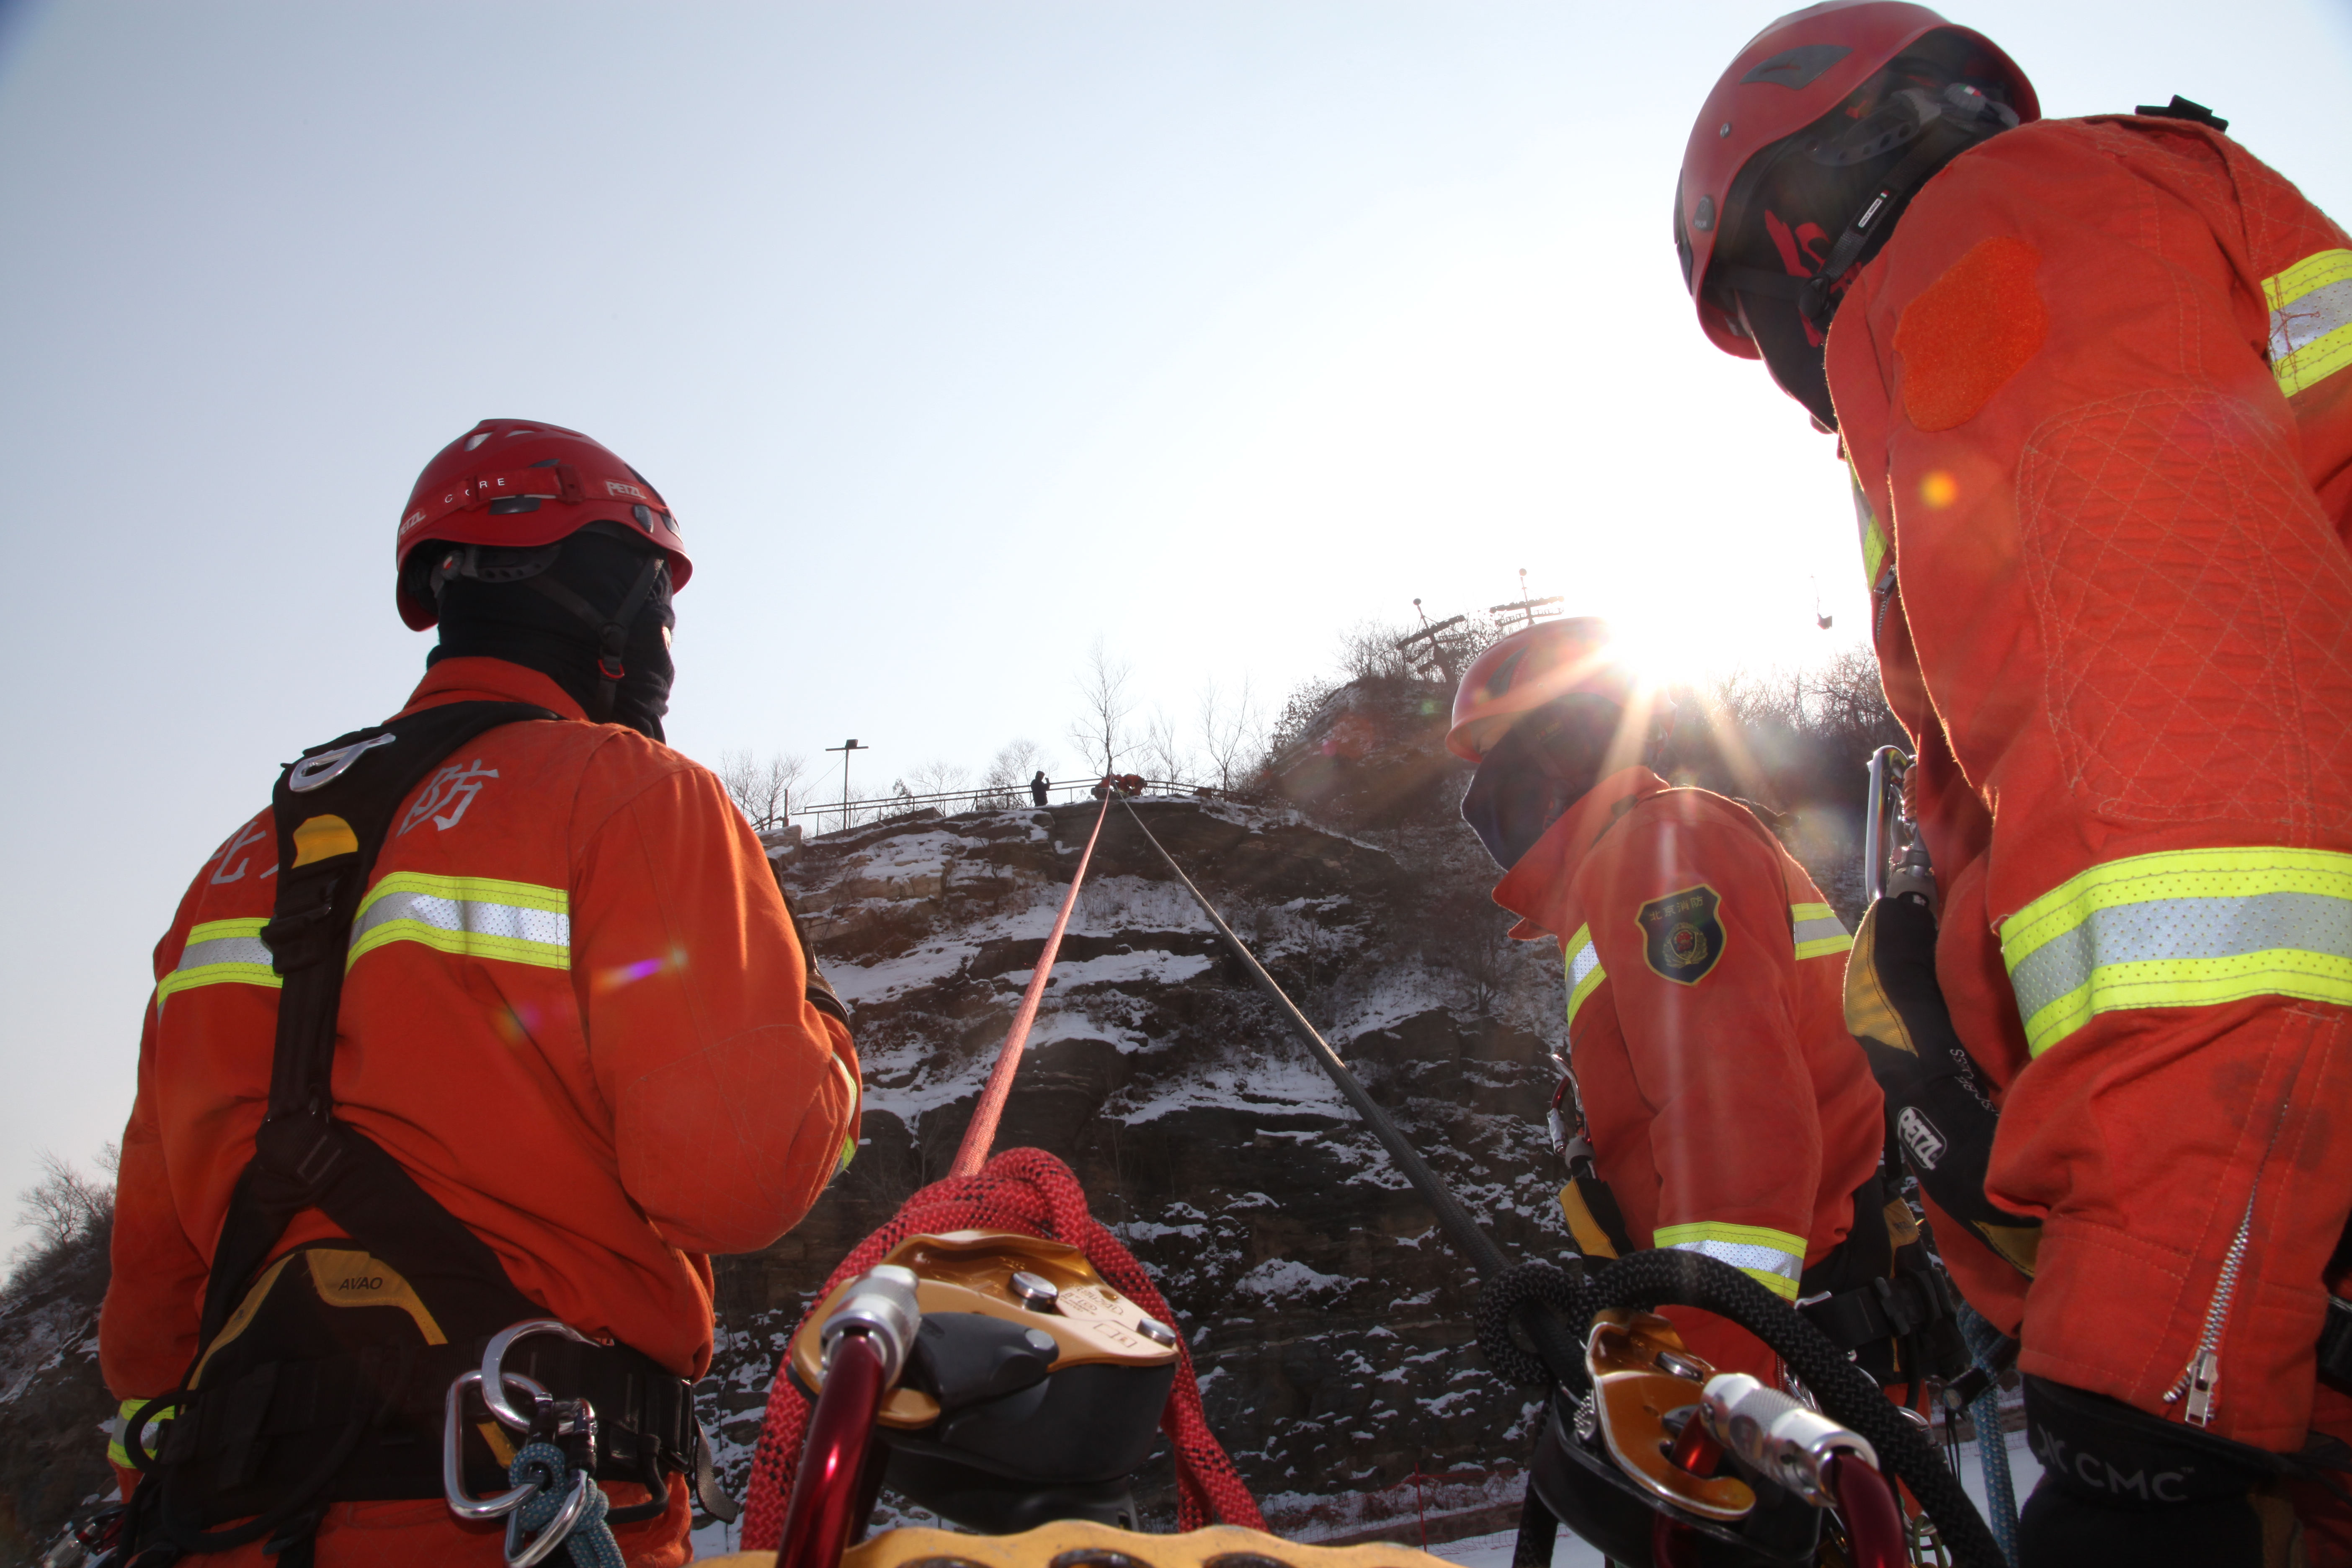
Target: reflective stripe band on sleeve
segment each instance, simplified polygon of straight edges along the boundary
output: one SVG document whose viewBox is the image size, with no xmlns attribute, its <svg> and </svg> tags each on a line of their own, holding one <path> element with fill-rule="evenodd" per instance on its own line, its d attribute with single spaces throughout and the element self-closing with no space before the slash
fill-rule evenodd
<svg viewBox="0 0 2352 1568">
<path fill-rule="evenodd" d="M 273 969 L 272 956 L 258 936 L 267 918 L 250 917 L 202 922 L 192 927 L 177 964 L 157 983 L 156 1002 L 159 1013 L 172 994 L 215 984 L 234 983 L 278 988 L 283 984 Z"/>
<path fill-rule="evenodd" d="M 567 893 L 563 889 L 485 879 L 439 877 L 397 871 L 383 878 L 363 900 L 354 923 L 350 962 L 390 942 L 412 940 L 447 953 L 564 969 L 572 966 Z"/>
<path fill-rule="evenodd" d="M 122 1442 L 122 1436 L 131 1417 L 151 1401 L 143 1397 L 121 1400 L 116 1417 L 104 1425 L 109 1436 L 107 1453 L 109 1462 L 121 1468 L 133 1468 L 131 1459 Z M 146 1425 L 144 1434 L 146 1440 L 144 1447 L 151 1458 L 157 1453 L 168 1423 L 175 1413 L 170 1406 Z"/>
<path fill-rule="evenodd" d="M 1591 994 L 1607 977 L 1591 938 L 1589 925 L 1580 926 L 1567 945 L 1566 963 L 1568 994 L 1566 1009 L 1567 1022 L 1572 1026 L 1580 1010 Z"/>
<path fill-rule="evenodd" d="M 1856 476 L 1849 469 L 1865 571 L 1865 584 L 1875 590 L 1889 551 L 1889 539 Z"/>
<path fill-rule="evenodd" d="M 2269 353 L 2272 371 L 2284 394 L 2291 396 L 2352 365 L 2352 250 L 2339 248 L 2317 252 L 2263 282 L 2263 292 L 2270 310 Z"/>
<path fill-rule="evenodd" d="M 1794 903 L 1790 907 L 1796 956 L 1800 961 L 1849 952 L 1853 940 L 1828 903 Z"/>
<path fill-rule="evenodd" d="M 1660 1227 L 1654 1233 L 1654 1245 L 1659 1248 L 1695 1251 L 1737 1268 L 1786 1300 L 1794 1301 L 1803 1267 L 1803 1237 L 1765 1227 L 1717 1223 L 1696 1223 Z"/>
<path fill-rule="evenodd" d="M 2092 867 L 2000 923 L 2002 950 L 2032 1056 L 2042 1054 L 2105 1011 L 2216 1005 L 2267 994 L 2352 1006 L 2352 855 L 2330 851 L 2263 847 L 2181 850 L 2136 857 Z"/>
</svg>

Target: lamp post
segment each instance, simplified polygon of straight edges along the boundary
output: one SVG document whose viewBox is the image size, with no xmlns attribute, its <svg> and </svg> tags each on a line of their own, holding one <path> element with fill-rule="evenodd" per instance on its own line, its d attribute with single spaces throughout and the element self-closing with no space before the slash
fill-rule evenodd
<svg viewBox="0 0 2352 1568">
<path fill-rule="evenodd" d="M 849 826 L 849 772 L 850 753 L 861 749 L 873 749 L 862 745 L 858 740 L 851 737 L 843 746 L 824 748 L 825 752 L 841 752 L 844 756 L 844 780 L 842 804 L 843 818 L 843 829 Z"/>
</svg>

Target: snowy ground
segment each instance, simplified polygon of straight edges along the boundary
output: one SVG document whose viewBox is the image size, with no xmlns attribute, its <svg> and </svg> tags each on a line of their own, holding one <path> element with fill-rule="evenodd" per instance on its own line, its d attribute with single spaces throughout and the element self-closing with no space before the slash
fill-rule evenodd
<svg viewBox="0 0 2352 1568">
<path fill-rule="evenodd" d="M 1515 1533 L 1507 1531 L 1469 1538 L 1432 1547 L 1432 1554 L 1464 1568 L 1509 1568 L 1515 1546 Z M 2014 1490 L 2021 1505 L 2041 1477 L 2041 1465 L 2027 1448 L 2022 1431 L 2007 1434 Z M 1553 1568 L 1605 1568 L 1604 1559 L 1591 1545 L 1563 1531 L 1554 1553 Z M 698 1557 L 722 1555 L 733 1550 L 734 1530 L 715 1523 L 694 1533 L 694 1544 Z M 1962 1447 L 1963 1481 L 1970 1498 L 1982 1510 L 1985 1500 L 1982 1474 L 1974 1443 Z"/>
<path fill-rule="evenodd" d="M 1513 1531 L 1464 1539 L 1431 1548 L 1432 1554 L 1465 1568 L 1510 1568 L 1517 1540 Z M 2021 1506 L 2041 1476 L 2041 1465 L 2026 1447 L 2023 1432 L 2007 1433 L 2013 1488 Z M 1591 1545 L 1563 1531 L 1554 1551 L 1553 1568 L 1604 1568 L 1605 1559 Z M 1970 1498 L 1981 1510 L 1985 1505 L 1983 1479 L 1975 1443 L 1962 1445 L 1962 1480 Z"/>
</svg>

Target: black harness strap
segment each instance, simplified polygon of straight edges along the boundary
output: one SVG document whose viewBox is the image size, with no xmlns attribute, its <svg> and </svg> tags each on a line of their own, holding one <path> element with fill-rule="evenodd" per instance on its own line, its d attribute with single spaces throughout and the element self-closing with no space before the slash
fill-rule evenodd
<svg viewBox="0 0 2352 1568">
<path fill-rule="evenodd" d="M 281 981 L 269 1104 L 252 1160 L 239 1177 L 214 1256 L 198 1342 L 209 1344 L 297 1212 L 314 1206 L 409 1279 L 455 1339 L 487 1322 L 490 1332 L 536 1310 L 507 1280 L 494 1252 L 428 1196 L 382 1148 L 331 1115 L 331 1073 L 346 959 L 357 905 L 400 804 L 450 753 L 494 726 L 559 716 L 542 708 L 521 703 L 461 702 L 428 709 L 310 750 L 286 769 L 272 794 L 280 869 L 273 917 L 261 933 Z"/>
</svg>

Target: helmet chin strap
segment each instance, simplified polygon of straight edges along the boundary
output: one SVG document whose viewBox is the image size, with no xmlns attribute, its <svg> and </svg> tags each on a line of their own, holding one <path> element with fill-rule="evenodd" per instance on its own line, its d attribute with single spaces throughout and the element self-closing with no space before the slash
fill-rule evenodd
<svg viewBox="0 0 2352 1568">
<path fill-rule="evenodd" d="M 598 646 L 597 668 L 600 679 L 591 716 L 596 722 L 611 722 L 616 695 L 626 672 L 621 658 L 632 625 L 667 572 L 667 557 L 657 553 L 649 555 L 623 603 L 608 616 L 599 611 L 574 591 L 543 574 L 525 578 L 528 585 L 579 617 L 594 630 Z"/>
</svg>

